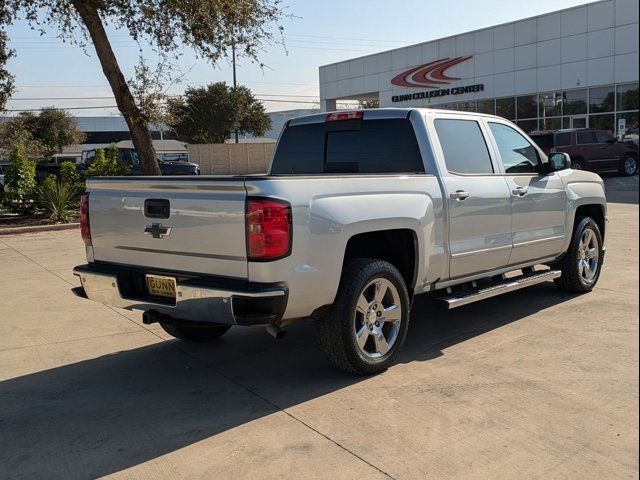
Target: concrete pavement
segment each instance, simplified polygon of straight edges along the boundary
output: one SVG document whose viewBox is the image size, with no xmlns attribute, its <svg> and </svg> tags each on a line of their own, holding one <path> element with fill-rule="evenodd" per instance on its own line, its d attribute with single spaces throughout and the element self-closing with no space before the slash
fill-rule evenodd
<svg viewBox="0 0 640 480">
<path fill-rule="evenodd" d="M 399 364 L 383 374 L 363 379 L 334 371 L 321 356 L 308 322 L 295 323 L 286 339 L 277 343 L 261 329 L 233 329 L 216 344 L 190 345 L 171 339 L 161 329 L 142 325 L 139 313 L 116 310 L 74 297 L 68 289 L 77 284 L 70 269 L 85 260 L 78 231 L 0 237 L 0 478 L 254 478 L 395 478 L 638 478 L 638 184 L 636 176 L 618 185 L 607 179 L 610 204 L 605 271 L 594 293 L 577 297 L 558 292 L 551 282 L 449 312 L 441 311 L 427 299 L 419 297 L 414 308 L 407 346 Z"/>
</svg>

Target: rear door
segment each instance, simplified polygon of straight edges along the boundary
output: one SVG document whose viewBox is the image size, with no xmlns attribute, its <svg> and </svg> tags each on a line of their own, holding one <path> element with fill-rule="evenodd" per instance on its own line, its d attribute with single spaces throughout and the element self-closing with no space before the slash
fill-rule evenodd
<svg viewBox="0 0 640 480">
<path fill-rule="evenodd" d="M 114 178 L 89 179 L 89 213 L 94 259 L 100 261 L 141 267 L 147 269 L 170 270 L 246 279 L 247 269 L 245 232 L 245 206 L 246 192 L 243 177 L 206 179 L 199 177 L 183 177 L 179 179 L 164 177 L 131 178 Z"/>
<path fill-rule="evenodd" d="M 529 261 L 556 255 L 562 251 L 566 232 L 566 208 L 567 202 L 564 184 L 557 173 L 542 176 L 539 172 L 540 153 L 526 137 L 510 125 L 497 121 L 487 121 L 497 155 L 500 160 L 499 166 L 507 183 L 511 195 L 513 248 L 509 263 L 515 265 Z"/>
<path fill-rule="evenodd" d="M 440 167 L 448 208 L 450 264 L 450 277 L 453 279 L 507 266 L 512 248 L 511 229 L 511 201 L 509 189 L 502 176 L 498 175 L 487 144 L 482 125 L 477 121 L 453 116 L 434 119 L 433 123 L 441 153 L 440 158 L 444 160 Z"/>
</svg>

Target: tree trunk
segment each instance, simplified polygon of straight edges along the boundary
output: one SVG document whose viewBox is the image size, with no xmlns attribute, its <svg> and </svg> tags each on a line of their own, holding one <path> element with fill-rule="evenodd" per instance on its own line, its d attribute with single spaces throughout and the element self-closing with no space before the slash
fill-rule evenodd
<svg viewBox="0 0 640 480">
<path fill-rule="evenodd" d="M 130 131 L 133 143 L 137 153 L 143 173 L 147 175 L 161 175 L 148 126 L 142 117 L 119 66 L 110 44 L 101 19 L 95 6 L 85 0 L 72 0 L 72 4 L 89 32 L 104 73 L 110 85 L 118 107 L 124 118 Z"/>
</svg>

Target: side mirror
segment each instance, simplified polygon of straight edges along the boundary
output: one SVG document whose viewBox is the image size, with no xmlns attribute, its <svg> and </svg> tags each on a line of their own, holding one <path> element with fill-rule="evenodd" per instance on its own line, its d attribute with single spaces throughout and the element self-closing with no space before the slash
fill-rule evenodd
<svg viewBox="0 0 640 480">
<path fill-rule="evenodd" d="M 550 155 L 548 159 L 548 162 L 541 164 L 542 174 L 550 174 L 554 172 L 563 170 L 571 168 L 571 162 L 570 157 L 567 153 L 561 152 L 557 152 Z"/>
</svg>

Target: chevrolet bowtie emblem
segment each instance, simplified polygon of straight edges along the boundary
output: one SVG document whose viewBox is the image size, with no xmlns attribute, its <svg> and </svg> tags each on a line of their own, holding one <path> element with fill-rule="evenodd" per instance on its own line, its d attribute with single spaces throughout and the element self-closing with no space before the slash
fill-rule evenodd
<svg viewBox="0 0 640 480">
<path fill-rule="evenodd" d="M 153 238 L 160 239 L 167 236 L 171 235 L 171 227 L 165 227 L 161 224 L 157 223 L 153 223 L 152 225 L 147 225 L 145 229 L 144 228 L 144 233 L 152 235 Z"/>
</svg>

